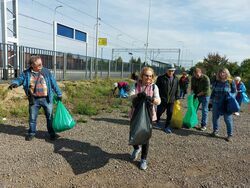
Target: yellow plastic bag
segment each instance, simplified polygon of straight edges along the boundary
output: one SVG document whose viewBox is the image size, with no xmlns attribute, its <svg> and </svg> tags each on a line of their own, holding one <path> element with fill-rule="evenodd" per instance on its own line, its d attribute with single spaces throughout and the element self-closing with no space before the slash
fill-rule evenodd
<svg viewBox="0 0 250 188">
<path fill-rule="evenodd" d="M 183 121 L 183 117 L 181 109 L 181 105 L 179 100 L 177 100 L 174 102 L 173 113 L 171 121 L 171 127 L 176 128 L 182 128 Z"/>
</svg>

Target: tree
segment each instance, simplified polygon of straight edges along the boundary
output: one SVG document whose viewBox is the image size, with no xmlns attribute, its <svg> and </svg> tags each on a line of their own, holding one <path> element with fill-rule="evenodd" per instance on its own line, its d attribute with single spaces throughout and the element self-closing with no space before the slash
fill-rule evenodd
<svg viewBox="0 0 250 188">
<path fill-rule="evenodd" d="M 228 58 L 227 60 L 226 56 L 222 57 L 217 53 L 209 53 L 207 57 L 205 57 L 203 61 L 201 69 L 202 67 L 206 72 L 206 74 L 210 77 L 215 73 L 217 72 L 219 68 L 224 67 L 228 64 Z"/>
<path fill-rule="evenodd" d="M 246 78 L 250 79 L 250 59 L 245 59 L 247 60 L 244 60 L 241 64 L 240 70 L 241 74 L 241 76 Z"/>
<path fill-rule="evenodd" d="M 233 62 L 235 63 L 229 63 L 225 65 L 227 66 L 225 66 L 229 71 L 230 73 L 233 77 L 238 75 L 239 77 L 240 73 L 240 66 L 236 63 L 238 62 Z"/>
</svg>

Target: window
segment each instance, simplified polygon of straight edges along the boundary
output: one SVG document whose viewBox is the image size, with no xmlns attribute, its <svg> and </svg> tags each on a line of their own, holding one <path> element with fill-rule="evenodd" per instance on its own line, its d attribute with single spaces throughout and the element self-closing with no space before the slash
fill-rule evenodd
<svg viewBox="0 0 250 188">
<path fill-rule="evenodd" d="M 75 30 L 75 39 L 78 40 L 86 42 L 86 40 L 87 34 L 84 32 L 77 30 Z"/>
<path fill-rule="evenodd" d="M 57 34 L 59 35 L 73 39 L 74 39 L 74 29 L 60 24 L 57 24 Z"/>
</svg>

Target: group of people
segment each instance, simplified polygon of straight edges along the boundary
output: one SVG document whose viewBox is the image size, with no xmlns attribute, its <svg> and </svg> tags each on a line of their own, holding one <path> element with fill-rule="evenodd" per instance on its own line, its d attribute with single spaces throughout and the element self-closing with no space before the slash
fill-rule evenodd
<svg viewBox="0 0 250 188">
<path fill-rule="evenodd" d="M 232 114 L 227 112 L 227 111 L 224 107 L 226 98 L 230 94 L 235 96 L 240 106 L 241 105 L 242 99 L 242 92 L 247 91 L 239 76 L 232 80 L 230 73 L 227 68 L 222 68 L 217 72 L 215 81 L 211 84 L 208 76 L 204 74 L 200 68 L 195 68 L 191 81 L 191 93 L 198 99 L 199 103 L 197 110 L 197 112 L 201 104 L 201 117 L 200 124 L 195 127 L 203 132 L 207 129 L 208 121 L 208 109 L 209 103 L 212 107 L 212 117 L 213 131 L 210 135 L 214 137 L 218 136 L 219 130 L 219 120 L 220 116 L 224 116 L 224 120 L 227 128 L 227 134 L 226 141 L 232 141 L 233 131 L 233 121 Z M 138 85 L 132 93 L 132 98 L 140 96 L 141 92 L 145 92 L 146 95 L 152 97 L 152 103 L 158 108 L 152 108 L 152 121 L 156 121 L 156 126 L 160 127 L 160 117 L 166 110 L 166 118 L 165 125 L 163 129 L 166 133 L 173 133 L 170 127 L 170 123 L 172 118 L 174 102 L 179 99 L 184 98 L 188 88 L 189 80 L 185 71 L 180 79 L 179 79 L 174 75 L 175 69 L 174 65 L 171 65 L 167 70 L 165 74 L 158 76 L 154 85 L 155 77 L 154 70 L 148 67 L 144 67 L 141 72 L 140 77 L 137 83 L 140 83 L 139 88 Z M 149 139 L 146 143 L 142 144 L 142 147 L 135 145 L 133 147 L 134 149 L 131 155 L 131 160 L 136 160 L 139 156 L 140 152 L 142 153 L 139 168 L 143 170 L 147 169 L 147 156 L 149 144 Z M 152 92 L 152 84 L 154 86 L 154 90 Z"/>
<path fill-rule="evenodd" d="M 132 99 L 144 95 L 152 104 L 151 121 L 156 123 L 159 126 L 161 116 L 166 110 L 166 122 L 163 130 L 167 133 L 173 133 L 170 127 L 170 123 L 172 118 L 174 102 L 180 98 L 184 98 L 188 88 L 189 80 L 185 71 L 180 79 L 174 74 L 176 69 L 174 65 L 167 68 L 166 73 L 157 77 L 157 80 L 153 69 L 149 67 L 144 67 L 141 71 L 139 77 L 134 74 L 133 79 L 135 83 L 135 87 L 130 88 L 130 95 Z M 233 135 L 233 122 L 232 115 L 223 110 L 224 100 L 228 93 L 236 94 L 237 101 L 241 104 L 242 100 L 242 96 L 241 95 L 246 89 L 240 77 L 236 77 L 235 81 L 231 79 L 228 69 L 224 68 L 219 70 L 216 76 L 216 79 L 211 86 L 209 77 L 203 74 L 201 68 L 195 68 L 194 73 L 191 79 L 191 91 L 198 100 L 202 107 L 201 123 L 199 129 L 203 131 L 206 130 L 208 119 L 208 107 L 209 103 L 212 103 L 212 115 L 213 131 L 210 136 L 218 136 L 219 126 L 219 118 L 222 114 L 227 127 L 227 136 L 226 140 L 230 141 Z M 29 61 L 29 68 L 22 72 L 20 76 L 11 82 L 9 89 L 17 88 L 19 86 L 23 85 L 24 90 L 29 100 L 29 127 L 28 132 L 25 138 L 28 141 L 32 140 L 36 133 L 36 128 L 38 112 L 41 107 L 44 109 L 47 122 L 47 128 L 50 140 L 55 140 L 60 136 L 55 133 L 52 126 L 53 114 L 53 96 L 55 92 L 58 100 L 62 100 L 62 93 L 50 71 L 47 68 L 43 67 L 41 56 L 32 56 Z M 134 150 L 131 155 L 131 160 L 136 160 L 141 152 L 141 156 L 140 169 L 145 170 L 147 169 L 147 157 L 149 146 L 149 140 L 141 145 L 133 145 Z M 128 85 L 125 81 L 121 83 L 116 83 L 115 88 L 128 90 Z"/>
</svg>

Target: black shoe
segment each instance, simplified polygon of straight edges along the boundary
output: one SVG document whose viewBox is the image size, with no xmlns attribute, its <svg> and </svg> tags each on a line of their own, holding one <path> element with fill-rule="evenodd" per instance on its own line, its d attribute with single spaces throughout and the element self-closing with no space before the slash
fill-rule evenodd
<svg viewBox="0 0 250 188">
<path fill-rule="evenodd" d="M 57 140 L 60 136 L 57 134 L 52 134 L 54 135 L 50 135 L 50 140 L 55 141 L 53 140 Z"/>
<path fill-rule="evenodd" d="M 232 136 L 228 136 L 228 137 L 224 139 L 228 142 L 232 142 Z"/>
<path fill-rule="evenodd" d="M 219 135 L 217 131 L 213 131 L 210 135 L 212 137 L 218 137 Z"/>
<path fill-rule="evenodd" d="M 36 136 L 32 135 L 27 135 L 25 138 L 26 141 L 30 141 Z"/>
</svg>

